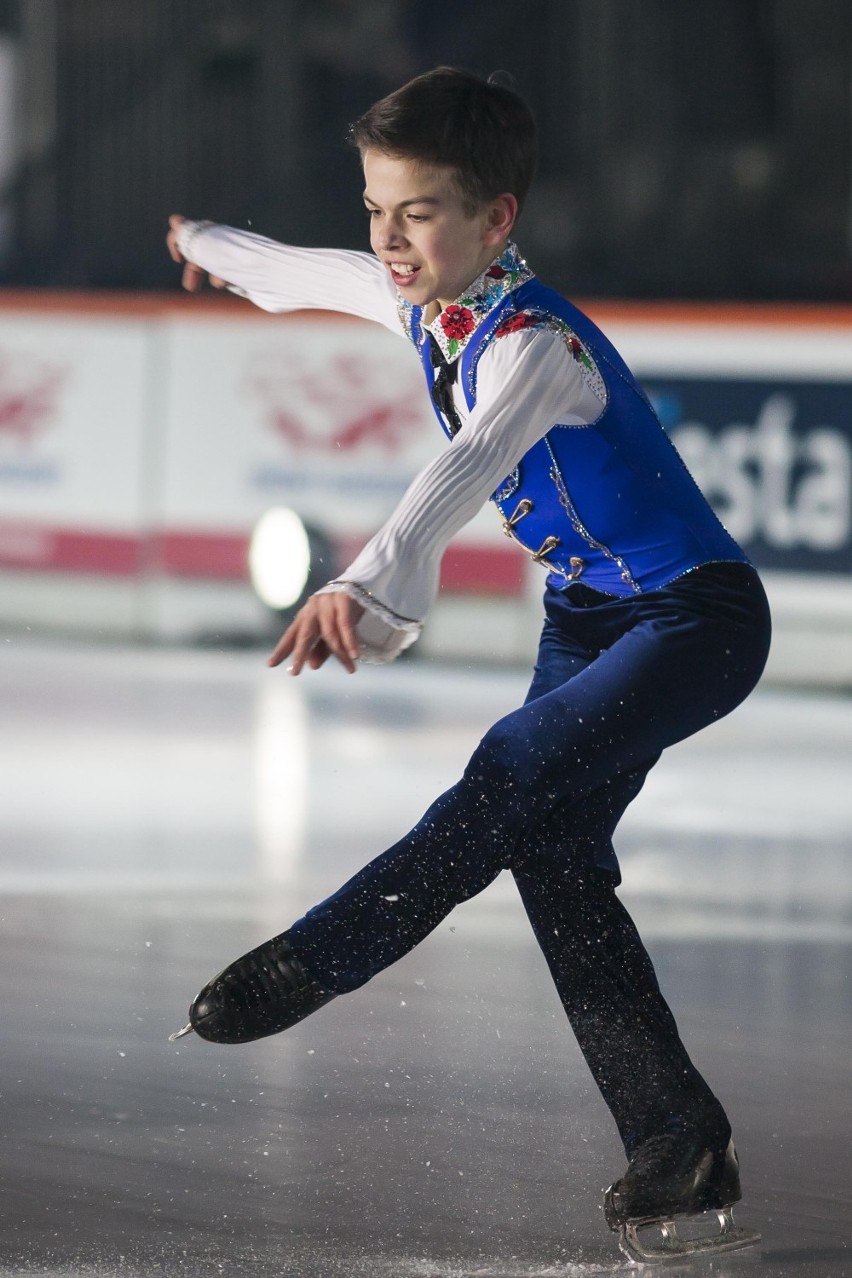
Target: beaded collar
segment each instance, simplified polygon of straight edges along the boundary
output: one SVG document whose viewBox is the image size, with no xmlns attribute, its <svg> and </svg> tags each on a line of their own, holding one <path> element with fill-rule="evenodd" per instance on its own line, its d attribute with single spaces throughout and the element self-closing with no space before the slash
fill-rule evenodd
<svg viewBox="0 0 852 1278">
<path fill-rule="evenodd" d="M 498 257 L 471 283 L 457 299 L 442 310 L 431 323 L 423 326 L 434 336 L 446 360 L 453 361 L 463 351 L 469 339 L 484 319 L 510 292 L 535 277 L 514 243 L 510 242 L 504 252 Z M 412 304 L 399 297 L 398 304 L 400 318 L 407 334 L 415 340 L 412 330 Z"/>
</svg>

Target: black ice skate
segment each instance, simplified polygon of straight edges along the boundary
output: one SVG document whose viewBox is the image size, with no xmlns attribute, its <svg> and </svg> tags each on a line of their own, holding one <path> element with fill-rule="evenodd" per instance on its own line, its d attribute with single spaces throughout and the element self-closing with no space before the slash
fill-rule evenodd
<svg viewBox="0 0 852 1278">
<path fill-rule="evenodd" d="M 294 954 L 285 933 L 272 939 L 233 962 L 203 988 L 190 1007 L 188 1025 L 169 1037 L 172 1042 L 193 1031 L 203 1038 L 216 1043 L 246 1043 L 288 1029 L 334 998 L 310 979 Z"/>
<path fill-rule="evenodd" d="M 619 1233 L 619 1245 L 623 1253 L 638 1264 L 682 1259 L 700 1253 L 706 1254 L 745 1247 L 760 1240 L 760 1235 L 734 1226 L 732 1208 L 741 1198 L 738 1160 L 732 1141 L 723 1152 L 715 1151 L 699 1138 L 685 1134 L 655 1136 L 639 1147 L 624 1176 L 605 1191 L 604 1212 L 608 1226 Z M 692 1218 L 692 1225 L 710 1213 L 715 1214 L 720 1228 L 716 1234 L 678 1235 L 675 1222 Z M 640 1238 L 639 1230 L 654 1231 L 646 1238 Z"/>
</svg>

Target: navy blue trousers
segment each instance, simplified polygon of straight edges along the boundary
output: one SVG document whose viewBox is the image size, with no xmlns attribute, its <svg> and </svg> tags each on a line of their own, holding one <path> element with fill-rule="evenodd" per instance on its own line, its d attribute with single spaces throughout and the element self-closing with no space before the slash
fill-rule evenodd
<svg viewBox="0 0 852 1278">
<path fill-rule="evenodd" d="M 524 706 L 495 723 L 477 747 L 460 781 L 436 800 L 412 830 L 293 926 L 289 938 L 309 974 L 325 989 L 340 993 L 353 990 L 413 948 L 457 905 L 485 888 L 503 868 L 511 870 L 577 1040 L 616 1123 L 628 1154 L 652 1134 L 698 1125 L 720 1141 L 731 1131 L 721 1106 L 689 1059 L 635 927 L 615 893 L 620 877 L 612 841 L 616 825 L 662 750 L 730 712 L 754 688 L 766 661 L 770 631 L 768 605 L 757 573 L 745 564 L 706 565 L 660 590 L 618 600 L 578 584 L 545 593 L 546 615 L 534 677 Z"/>
</svg>

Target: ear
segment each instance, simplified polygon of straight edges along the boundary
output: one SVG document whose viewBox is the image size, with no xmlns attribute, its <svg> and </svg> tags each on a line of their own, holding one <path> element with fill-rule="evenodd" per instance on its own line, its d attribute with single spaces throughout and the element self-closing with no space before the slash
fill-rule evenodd
<svg viewBox="0 0 852 1278">
<path fill-rule="evenodd" d="M 483 238 L 484 244 L 495 245 L 509 237 L 518 215 L 518 200 L 512 193 L 504 193 L 494 198 L 488 207 L 485 231 Z"/>
</svg>

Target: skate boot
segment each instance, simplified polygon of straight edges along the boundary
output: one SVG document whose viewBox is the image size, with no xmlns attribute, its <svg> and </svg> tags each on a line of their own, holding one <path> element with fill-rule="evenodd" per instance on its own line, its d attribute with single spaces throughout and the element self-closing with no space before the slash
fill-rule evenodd
<svg viewBox="0 0 852 1278">
<path fill-rule="evenodd" d="M 631 1160 L 625 1175 L 605 1192 L 604 1215 L 610 1229 L 619 1232 L 619 1246 L 626 1256 L 638 1264 L 683 1259 L 699 1253 L 709 1254 L 748 1246 L 760 1240 L 760 1235 L 734 1226 L 732 1208 L 741 1198 L 738 1158 L 732 1141 L 725 1149 L 714 1148 L 695 1134 L 681 1133 L 656 1136 L 640 1146 Z M 720 1228 L 714 1235 L 694 1231 L 706 1212 L 715 1214 Z M 675 1221 L 684 1222 L 692 1217 L 682 1236 L 678 1234 Z M 640 1237 L 639 1230 L 649 1231 L 650 1237 Z"/>
<path fill-rule="evenodd" d="M 272 939 L 233 962 L 203 988 L 190 1007 L 188 1025 L 169 1038 L 174 1041 L 193 1031 L 201 1037 L 216 1043 L 245 1043 L 286 1030 L 336 997 L 323 990 L 309 978 L 293 952 L 285 933 Z"/>
</svg>

